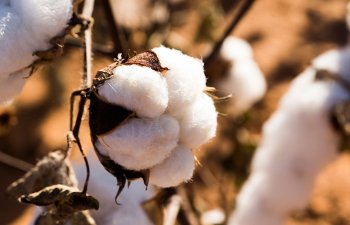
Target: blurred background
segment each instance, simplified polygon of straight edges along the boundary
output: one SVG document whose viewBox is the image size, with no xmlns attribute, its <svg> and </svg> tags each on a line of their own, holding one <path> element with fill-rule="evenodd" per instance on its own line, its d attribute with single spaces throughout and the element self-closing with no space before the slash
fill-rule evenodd
<svg viewBox="0 0 350 225">
<path fill-rule="evenodd" d="M 249 172 L 249 164 L 255 149 L 260 139 L 262 125 L 274 110 L 281 96 L 287 89 L 291 80 L 307 67 L 313 58 L 326 50 L 343 46 L 348 43 L 348 32 L 345 21 L 347 0 L 308 0 L 258 0 L 252 7 L 232 34 L 246 40 L 252 47 L 255 60 L 266 78 L 267 84 L 267 91 L 264 97 L 247 111 L 240 114 L 231 114 L 230 101 L 218 101 L 217 108 L 220 113 L 217 137 L 201 148 L 199 159 L 200 163 L 192 182 L 183 185 L 196 215 L 205 224 L 225 224 L 225 218 L 215 221 L 205 220 L 204 216 L 213 211 L 220 215 L 228 215 L 234 208 L 236 195 Z M 216 41 L 220 38 L 243 1 L 230 0 L 116 0 L 106 1 L 96 1 L 94 12 L 93 49 L 94 54 L 93 73 L 113 62 L 120 51 L 129 56 L 161 44 L 179 49 L 193 57 L 204 58 L 209 54 Z M 79 41 L 73 38 L 67 38 L 63 56 L 36 71 L 28 81 L 24 89 L 11 108 L 0 107 L 0 151 L 33 164 L 49 151 L 65 148 L 69 121 L 69 97 L 71 92 L 79 88 L 82 71 L 83 52 Z M 296 213 L 288 221 L 288 225 L 296 224 L 341 225 L 350 224 L 350 155 L 345 151 L 339 153 L 339 157 L 323 171 L 317 180 L 309 206 L 304 211 Z M 9 225 L 26 224 L 31 217 L 32 208 L 23 206 L 7 196 L 4 189 L 25 172 L 0 162 L 0 224 Z M 208 68 L 207 74 L 213 86 L 222 79 L 225 73 L 221 64 L 217 63 Z M 84 149 L 89 150 L 91 146 L 86 119 L 81 134 L 81 139 Z M 73 160 L 81 160 L 78 149 L 74 149 Z M 10 121 L 10 126 L 5 125 Z"/>
</svg>

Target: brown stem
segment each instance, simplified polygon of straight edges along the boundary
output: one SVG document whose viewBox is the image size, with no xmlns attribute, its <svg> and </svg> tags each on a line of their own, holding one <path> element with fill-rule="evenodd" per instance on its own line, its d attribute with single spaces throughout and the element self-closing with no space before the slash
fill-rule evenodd
<svg viewBox="0 0 350 225">
<path fill-rule="evenodd" d="M 236 15 L 231 22 L 231 23 L 227 28 L 223 35 L 222 36 L 216 43 L 211 52 L 208 56 L 204 58 L 204 65 L 206 65 L 212 60 L 215 58 L 221 48 L 222 45 L 227 36 L 231 33 L 251 7 L 253 4 L 255 0 L 246 0 L 241 7 Z"/>
<path fill-rule="evenodd" d="M 30 169 L 34 167 L 35 166 L 31 164 L 22 160 L 12 156 L 0 151 L 0 163 L 2 163 L 9 166 L 25 172 L 29 171 Z"/>
</svg>

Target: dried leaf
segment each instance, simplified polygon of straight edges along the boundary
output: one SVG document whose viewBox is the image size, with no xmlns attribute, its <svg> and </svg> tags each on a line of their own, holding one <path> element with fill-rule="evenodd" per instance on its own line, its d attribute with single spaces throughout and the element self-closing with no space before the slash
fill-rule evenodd
<svg viewBox="0 0 350 225">
<path fill-rule="evenodd" d="M 70 165 L 69 161 L 65 159 L 65 152 L 60 150 L 51 152 L 37 163 L 36 166 L 29 171 L 22 177 L 16 181 L 11 184 L 7 189 L 8 194 L 17 198 L 22 195 L 30 193 L 35 192 L 47 186 L 54 184 L 64 184 L 70 186 L 76 186 L 77 182 L 75 177 L 74 172 Z"/>
<path fill-rule="evenodd" d="M 154 70 L 163 74 L 170 69 L 161 66 L 160 63 L 160 62 L 156 54 L 152 51 L 145 51 L 147 52 L 140 53 L 129 59 L 123 64 L 128 65 L 132 65 L 137 64 L 135 65 L 145 66 L 150 68 Z"/>
</svg>

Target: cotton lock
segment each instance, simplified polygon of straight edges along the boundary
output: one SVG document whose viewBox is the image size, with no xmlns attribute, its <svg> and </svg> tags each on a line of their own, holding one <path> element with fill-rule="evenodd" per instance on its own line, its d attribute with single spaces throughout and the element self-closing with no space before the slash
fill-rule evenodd
<svg viewBox="0 0 350 225">
<path fill-rule="evenodd" d="M 67 24 L 72 15 L 72 0 L 62 0 L 58 1 L 50 0 L 9 0 L 0 2 L 0 50 L 1 54 L 0 63 L 0 85 L 9 87 L 10 88 L 0 89 L 0 103 L 9 100 L 21 91 L 25 78 L 30 74 L 30 69 L 26 69 L 39 57 L 33 55 L 33 53 L 50 49 L 51 45 L 49 40 L 61 34 L 67 26 Z"/>
</svg>

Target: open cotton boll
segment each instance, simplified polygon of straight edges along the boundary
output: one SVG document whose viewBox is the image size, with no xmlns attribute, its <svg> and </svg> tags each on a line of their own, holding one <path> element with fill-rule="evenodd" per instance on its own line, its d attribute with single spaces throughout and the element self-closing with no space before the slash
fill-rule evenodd
<svg viewBox="0 0 350 225">
<path fill-rule="evenodd" d="M 168 95 L 167 84 L 164 77 L 160 73 L 155 71 L 148 67 L 135 65 L 122 65 L 114 69 L 112 77 L 104 82 L 104 84 L 99 87 L 98 91 L 100 96 L 110 103 L 122 106 L 135 112 L 138 116 L 143 117 L 154 118 L 160 116 L 165 111 L 168 104 Z"/>
<path fill-rule="evenodd" d="M 306 206 L 313 182 L 321 169 L 335 157 L 339 143 L 339 137 L 330 122 L 330 112 L 336 103 L 342 101 L 350 99 L 350 93 L 343 88 L 340 84 L 333 81 L 315 80 L 317 69 L 327 69 L 340 75 L 349 81 L 350 71 L 346 69 L 350 61 L 349 54 L 349 48 L 327 52 L 319 57 L 313 62 L 313 66 L 309 68 L 294 80 L 290 88 L 281 101 L 277 110 L 265 124 L 263 130 L 263 139 L 252 162 L 252 175 L 244 186 L 238 197 L 238 202 L 236 211 L 230 219 L 229 225 L 272 224 L 281 224 L 281 218 L 285 218 L 292 210 L 296 210 Z M 260 221 L 268 221 L 263 223 Z"/>
<path fill-rule="evenodd" d="M 66 27 L 68 22 L 72 15 L 72 0 L 66 0 L 57 1 L 53 0 L 9 0 L 9 1 L 0 1 L 0 50 L 1 54 L 0 63 L 0 81 L 2 81 L 12 74 L 22 70 L 32 64 L 34 60 L 39 59 L 32 54 L 37 51 L 46 50 L 50 48 L 50 40 L 61 33 Z M 18 79 L 19 84 L 15 86 L 21 86 L 20 80 Z M 22 74 L 25 76 L 29 74 Z"/>
<path fill-rule="evenodd" d="M 191 179 L 195 168 L 195 162 L 194 157 L 191 150 L 183 146 L 179 145 L 172 152 L 170 156 L 161 163 L 155 166 L 150 169 L 150 178 L 149 183 L 164 188 L 169 187 L 176 186 L 183 182 L 187 181 Z"/>
<path fill-rule="evenodd" d="M 140 180 L 133 182 L 130 186 L 122 192 L 118 199 L 121 205 L 116 205 L 114 197 L 115 193 L 115 178 L 105 170 L 95 155 L 93 151 L 90 150 L 88 156 L 87 155 L 89 161 L 91 170 L 90 175 L 90 179 L 88 189 L 88 193 L 98 199 L 100 207 L 99 210 L 92 210 L 90 211 L 97 224 L 110 225 L 133 225 L 137 224 L 148 225 L 154 224 L 150 220 L 140 204 L 154 196 L 156 194 L 154 187 L 150 186 L 146 190 L 142 181 Z M 84 182 L 86 174 L 86 169 L 83 162 L 78 163 L 73 161 L 73 166 L 76 172 L 81 187 Z"/>
<path fill-rule="evenodd" d="M 203 63 L 201 60 L 193 58 L 179 51 L 174 49 L 170 49 L 162 46 L 152 49 L 156 54 L 159 59 L 161 66 L 169 69 L 165 76 L 168 85 L 169 97 L 169 102 L 167 111 L 172 115 L 176 115 L 181 113 L 182 109 L 185 105 L 190 104 L 192 100 L 202 92 L 203 92 L 206 86 L 206 78 L 204 72 Z"/>
<path fill-rule="evenodd" d="M 163 115 L 158 118 L 153 119 L 135 118 L 130 119 L 124 124 L 107 134 L 99 136 L 99 142 L 104 148 L 103 152 L 108 152 L 108 155 L 112 160 L 128 169 L 135 170 L 140 170 L 149 168 L 159 163 L 169 156 L 172 150 L 176 147 L 179 137 L 179 124 L 175 119 L 167 115 Z M 101 146 L 97 147 L 102 149 Z"/>
<path fill-rule="evenodd" d="M 197 98 L 193 99 L 193 103 L 188 107 L 184 111 L 183 116 L 179 118 L 180 126 L 180 139 L 179 143 L 191 149 L 196 149 L 201 145 L 205 143 L 215 136 L 216 132 L 217 122 L 217 114 L 215 106 L 213 101 L 206 93 L 201 93 Z"/>
<path fill-rule="evenodd" d="M 224 59 L 232 61 L 239 59 L 253 58 L 253 51 L 249 43 L 244 40 L 237 37 L 230 36 L 225 39 L 225 40 L 220 51 L 220 54 Z"/>
<path fill-rule="evenodd" d="M 231 65 L 227 72 L 226 76 L 223 80 L 219 81 L 217 85 L 220 91 L 224 92 L 226 94 L 232 94 L 232 98 L 230 101 L 233 106 L 229 108 L 228 113 L 235 115 L 241 114 L 249 109 L 252 105 L 263 97 L 266 91 L 266 81 L 264 76 L 258 65 L 256 63 L 253 58 L 253 52 L 249 44 L 245 41 L 236 37 L 227 37 L 225 40 L 220 52 L 222 58 L 231 62 Z"/>
</svg>

